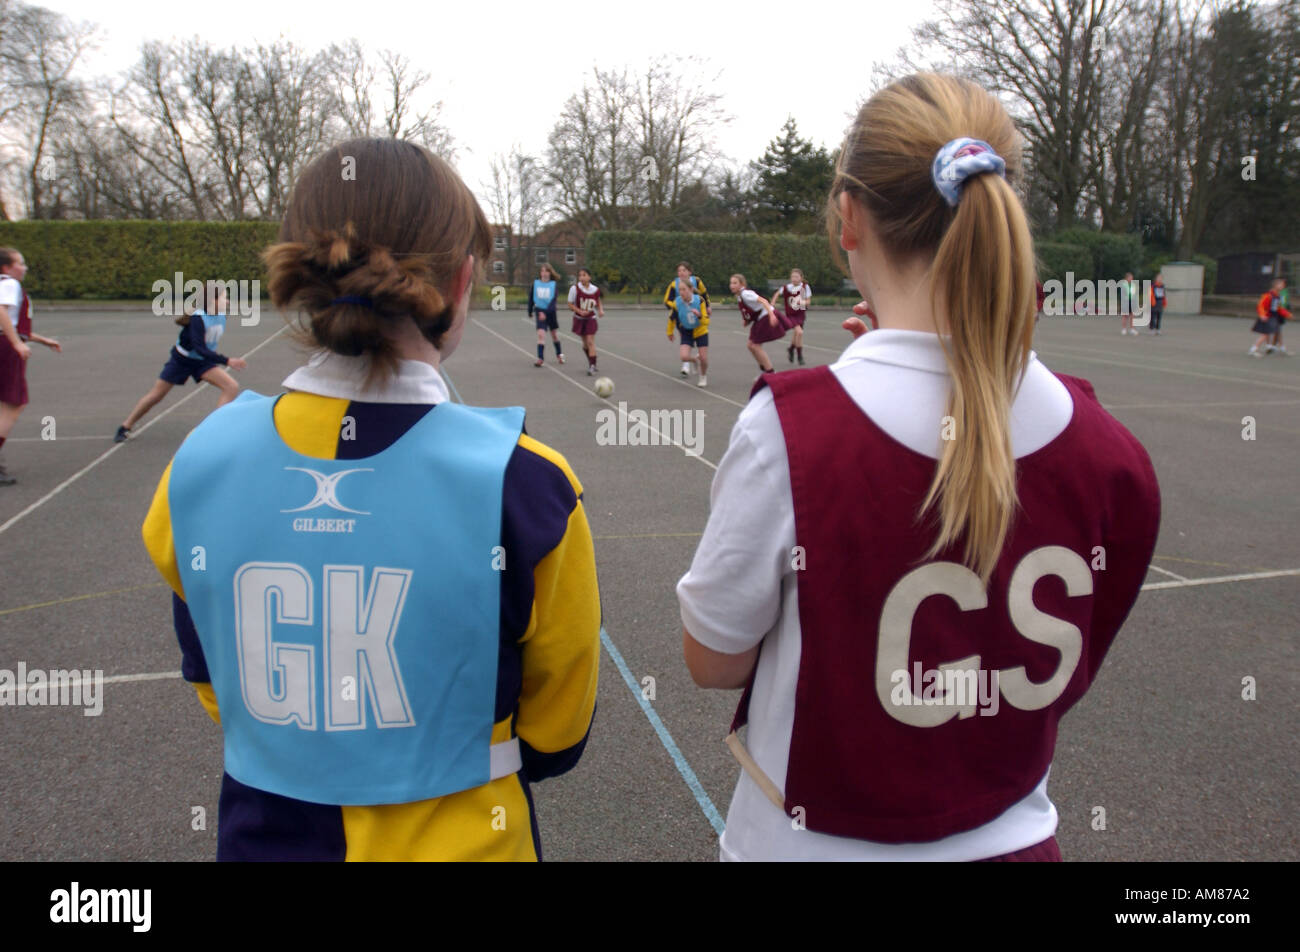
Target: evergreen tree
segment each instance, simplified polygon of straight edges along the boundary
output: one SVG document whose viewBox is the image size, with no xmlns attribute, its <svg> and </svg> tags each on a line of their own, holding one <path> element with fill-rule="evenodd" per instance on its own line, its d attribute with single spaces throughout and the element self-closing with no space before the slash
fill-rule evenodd
<svg viewBox="0 0 1300 952">
<path fill-rule="evenodd" d="M 833 177 L 833 163 L 829 152 L 799 137 L 794 117 L 789 117 L 783 127 L 780 135 L 770 143 L 762 158 L 750 164 L 756 177 L 751 196 L 754 223 L 760 230 L 802 233 L 811 233 L 817 229 Z"/>
</svg>

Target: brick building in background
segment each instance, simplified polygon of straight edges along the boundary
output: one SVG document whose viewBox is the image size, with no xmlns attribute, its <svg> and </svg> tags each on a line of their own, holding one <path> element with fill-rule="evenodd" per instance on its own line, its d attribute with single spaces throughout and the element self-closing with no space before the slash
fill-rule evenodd
<svg viewBox="0 0 1300 952">
<path fill-rule="evenodd" d="M 491 256 L 487 264 L 485 281 L 510 285 L 526 285 L 536 276 L 541 263 L 548 262 L 560 273 L 566 288 L 575 282 L 578 269 L 585 266 L 585 249 L 586 231 L 568 220 L 544 227 L 535 235 L 510 234 L 508 226 L 492 223 L 493 245 Z"/>
</svg>

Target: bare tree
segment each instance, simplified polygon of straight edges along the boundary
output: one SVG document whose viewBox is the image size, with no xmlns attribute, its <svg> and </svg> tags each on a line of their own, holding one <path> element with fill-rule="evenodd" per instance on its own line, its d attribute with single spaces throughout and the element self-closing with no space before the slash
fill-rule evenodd
<svg viewBox="0 0 1300 952">
<path fill-rule="evenodd" d="M 1055 210 L 1055 224 L 1058 229 L 1074 224 L 1092 174 L 1085 140 L 1095 125 L 1103 96 L 1103 59 L 1108 31 L 1129 5 L 1128 0 L 936 0 L 937 17 L 915 30 L 916 53 L 936 68 L 960 73 L 999 93 L 1012 96 L 1011 107 L 1032 154 L 1032 165 Z"/>
<path fill-rule="evenodd" d="M 380 51 L 380 69 L 372 66 L 359 42 L 354 39 L 343 45 L 334 44 L 324 53 L 323 62 L 333 110 L 345 137 L 385 136 L 418 142 L 448 160 L 455 156 L 454 139 L 441 120 L 442 102 L 438 101 L 422 111 L 417 106 L 431 78 L 427 72 L 416 69 L 404 55 L 390 50 Z M 376 108 L 376 95 L 381 108 Z"/>
<path fill-rule="evenodd" d="M 540 228 L 546 205 L 543 175 L 535 158 L 524 153 L 516 143 L 507 154 L 494 156 L 490 164 L 488 182 L 483 186 L 494 223 L 504 226 L 505 249 L 504 254 L 507 279 L 511 284 L 521 281 L 521 272 L 531 268 L 532 248 L 531 241 Z"/>
<path fill-rule="evenodd" d="M 6 131 L 6 145 L 22 154 L 22 184 L 29 218 L 55 217 L 60 209 L 46 201 L 46 192 L 58 173 L 58 157 L 51 152 L 52 143 L 86 101 L 84 83 L 73 74 L 79 62 L 95 41 L 96 29 L 92 24 L 75 22 L 53 11 L 20 3 L 7 3 L 0 11 L 0 71 L 5 101 L 0 117 Z"/>
</svg>

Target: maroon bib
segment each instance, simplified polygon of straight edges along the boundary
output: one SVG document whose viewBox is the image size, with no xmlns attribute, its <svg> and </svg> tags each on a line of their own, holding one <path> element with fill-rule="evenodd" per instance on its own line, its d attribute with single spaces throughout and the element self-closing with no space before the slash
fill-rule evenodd
<svg viewBox="0 0 1300 952">
<path fill-rule="evenodd" d="M 585 316 L 590 317 L 595 316 L 597 305 L 601 295 L 600 289 L 594 287 L 591 293 L 584 292 L 581 285 L 576 285 L 576 297 L 575 304 L 581 310 L 588 312 Z"/>
<path fill-rule="evenodd" d="M 30 338 L 32 331 L 32 324 L 30 316 L 30 298 L 24 290 L 22 293 L 22 298 L 16 323 L 15 329 L 20 338 L 25 341 Z"/>
<path fill-rule="evenodd" d="M 800 568 L 798 596 L 802 642 L 785 796 L 785 810 L 814 831 L 887 843 L 933 841 L 989 823 L 1035 788 L 1052 762 L 1058 719 L 1085 693 L 1140 590 L 1156 543 L 1161 501 L 1149 456 L 1135 438 L 1101 407 L 1087 381 L 1058 374 L 1074 400 L 1073 418 L 1056 440 L 1017 461 L 1018 510 L 988 586 L 962 564 L 959 546 L 925 559 L 935 529 L 916 520 L 937 462 L 897 443 L 860 410 L 827 367 L 764 375 L 754 387 L 771 386 L 787 446 Z M 747 720 L 748 689 L 736 714 L 735 727 Z"/>
</svg>

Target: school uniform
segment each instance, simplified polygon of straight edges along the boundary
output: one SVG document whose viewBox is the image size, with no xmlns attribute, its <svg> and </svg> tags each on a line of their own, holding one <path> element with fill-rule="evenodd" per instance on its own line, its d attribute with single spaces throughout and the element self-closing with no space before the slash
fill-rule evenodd
<svg viewBox="0 0 1300 952">
<path fill-rule="evenodd" d="M 177 339 L 159 376 L 161 380 L 174 385 L 183 385 L 192 378 L 197 384 L 207 372 L 214 368 L 228 365 L 229 358 L 215 350 L 226 329 L 226 314 L 209 315 L 198 309 L 190 318 L 188 323 L 180 329 Z"/>
<path fill-rule="evenodd" d="M 1150 293 L 1151 315 L 1151 330 L 1160 331 L 1163 311 L 1166 305 L 1167 295 L 1165 286 L 1153 284 Z"/>
<path fill-rule="evenodd" d="M 541 849 L 528 785 L 574 767 L 583 750 L 594 713 L 600 618 L 592 542 L 582 505 L 582 487 L 562 456 L 522 432 L 522 409 L 479 410 L 451 403 L 442 377 L 429 364 L 401 360 L 396 378 L 367 385 L 364 358 L 318 356 L 283 381 L 292 392 L 273 398 L 247 394 L 208 417 L 187 439 L 162 477 L 143 530 L 150 555 L 170 587 L 184 675 L 224 732 L 225 762 L 220 804 L 218 859 L 318 860 L 540 859 Z"/>
<path fill-rule="evenodd" d="M 749 339 L 751 343 L 762 344 L 781 339 L 794 325 L 781 308 L 772 308 L 776 318 L 776 326 L 768 319 L 767 312 L 762 305 L 756 292 L 745 287 L 737 296 L 738 305 L 745 323 L 750 326 Z"/>
<path fill-rule="evenodd" d="M 691 306 L 700 312 L 699 323 L 693 327 L 683 327 L 681 322 L 676 279 L 668 285 L 663 300 L 668 312 L 667 335 L 672 337 L 676 328 L 682 345 L 694 347 L 708 347 L 709 301 L 706 285 L 693 274 L 690 280 L 696 299 Z"/>
<path fill-rule="evenodd" d="M 807 301 L 811 296 L 811 289 L 806 282 L 798 284 L 788 283 L 782 286 L 778 291 L 784 302 L 783 310 L 791 327 L 805 325 Z"/>
<path fill-rule="evenodd" d="M 1017 462 L 1020 507 L 987 590 L 952 548 L 926 560 L 932 532 L 914 523 L 941 451 L 950 381 L 941 342 L 934 334 L 886 329 L 858 338 L 831 367 L 765 375 L 738 420 L 711 490 L 711 515 L 690 569 L 677 586 L 683 625 L 702 646 L 733 655 L 763 645 L 734 726 L 748 723 L 746 743 L 752 757 L 785 798 L 778 808 L 746 772 L 739 779 L 719 845 L 723 860 L 972 860 L 1056 858 L 1057 812 L 1046 792 L 1058 717 L 1083 694 L 1139 591 L 1156 541 L 1160 498 L 1149 459 L 1137 441 L 1100 407 L 1086 382 L 1055 375 L 1031 358 L 1010 413 L 1010 439 Z M 929 671 L 977 655 L 974 667 L 1000 671 L 999 709 L 991 716 L 950 706 L 898 706 L 889 677 L 901 668 L 921 700 L 910 661 Z M 1105 571 L 1092 571 L 1096 545 L 1105 547 Z"/>
<path fill-rule="evenodd" d="M 558 331 L 557 300 L 556 280 L 544 281 L 536 278 L 530 287 L 528 302 L 528 310 L 529 316 L 535 316 L 538 330 L 549 329 L 553 331 Z"/>
<path fill-rule="evenodd" d="M 26 375 L 27 361 L 22 358 L 6 337 L 0 335 L 0 403 L 23 407 L 30 401 Z M 8 275 L 0 275 L 0 306 L 6 306 L 19 338 L 24 342 L 29 340 L 32 330 L 30 299 L 18 280 Z"/>
<path fill-rule="evenodd" d="M 598 327 L 597 310 L 601 297 L 601 290 L 593 285 L 582 286 L 575 285 L 569 289 L 568 302 L 575 305 L 582 311 L 588 312 L 585 317 L 575 313 L 572 326 L 572 332 L 579 336 L 596 335 Z"/>
<path fill-rule="evenodd" d="M 1252 326 L 1252 332 L 1273 335 L 1280 330 L 1283 319 L 1290 319 L 1291 313 L 1285 308 L 1279 295 L 1271 290 L 1262 295 L 1257 304 L 1257 320 Z"/>
</svg>

